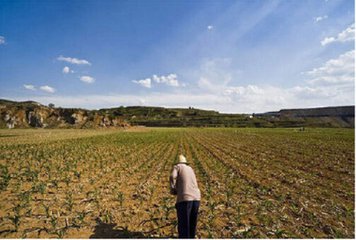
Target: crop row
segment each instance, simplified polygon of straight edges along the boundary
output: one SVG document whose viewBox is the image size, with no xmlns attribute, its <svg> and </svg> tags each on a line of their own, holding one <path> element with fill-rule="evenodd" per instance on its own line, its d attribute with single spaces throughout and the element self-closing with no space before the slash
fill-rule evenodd
<svg viewBox="0 0 356 240">
<path fill-rule="evenodd" d="M 300 132 L 289 129 L 149 129 L 135 132 L 123 131 L 75 130 L 65 131 L 51 130 L 6 132 L 0 140 L 0 237 L 33 237 L 37 238 L 64 237 L 84 238 L 91 237 L 109 238 L 127 237 L 177 237 L 177 222 L 175 208 L 175 197 L 169 194 L 169 176 L 178 154 L 184 154 L 195 171 L 202 195 L 198 226 L 198 238 L 218 238 L 333 237 L 352 237 L 354 233 L 354 172 L 354 139 L 349 130 L 311 130 Z"/>
</svg>

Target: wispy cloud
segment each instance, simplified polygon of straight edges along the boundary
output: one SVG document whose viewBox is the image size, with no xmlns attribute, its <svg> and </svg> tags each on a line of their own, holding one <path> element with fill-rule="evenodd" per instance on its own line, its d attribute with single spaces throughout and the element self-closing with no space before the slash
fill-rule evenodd
<svg viewBox="0 0 356 240">
<path fill-rule="evenodd" d="M 5 44 L 6 43 L 5 38 L 6 37 L 0 36 L 0 45 Z"/>
<path fill-rule="evenodd" d="M 347 28 L 341 32 L 335 37 L 328 37 L 324 38 L 321 42 L 321 45 L 324 46 L 331 43 L 336 42 L 342 42 L 353 41 L 355 38 L 355 25 L 354 23 Z"/>
<path fill-rule="evenodd" d="M 42 86 L 39 88 L 43 91 L 50 93 L 54 93 L 56 90 L 54 88 L 47 85 L 43 86 Z"/>
<path fill-rule="evenodd" d="M 349 83 L 353 83 L 355 79 L 354 77 L 355 71 L 355 60 L 354 56 L 355 54 L 355 50 L 352 50 L 340 55 L 338 58 L 328 60 L 323 66 L 316 68 L 312 69 L 312 70 L 305 73 L 307 76 L 311 78 L 308 82 L 312 84 L 336 84 Z"/>
<path fill-rule="evenodd" d="M 67 57 L 60 56 L 56 59 L 59 61 L 64 61 L 72 64 L 81 65 L 90 65 L 92 64 L 88 61 L 84 59 L 79 59 L 77 58 Z"/>
<path fill-rule="evenodd" d="M 82 76 L 81 75 L 80 80 L 86 83 L 89 83 L 90 84 L 95 82 L 95 78 L 94 78 L 90 76 Z"/>
<path fill-rule="evenodd" d="M 212 31 L 214 28 L 214 26 L 210 25 L 208 25 L 207 28 L 208 31 Z"/>
<path fill-rule="evenodd" d="M 314 18 L 314 20 L 315 22 L 319 22 L 324 20 L 328 18 L 328 15 L 323 15 L 325 16 L 319 16 Z"/>
<path fill-rule="evenodd" d="M 30 90 L 35 91 L 36 89 L 34 85 L 26 84 L 25 84 L 22 86 L 26 89 Z"/>
<path fill-rule="evenodd" d="M 138 80 L 134 80 L 131 82 L 141 85 L 143 87 L 147 88 L 151 88 L 151 79 L 149 78 L 145 78 L 147 79 Z"/>
<path fill-rule="evenodd" d="M 230 67 L 231 67 L 231 58 L 214 58 L 212 59 L 206 59 L 201 63 L 200 68 L 198 72 L 199 77 L 198 86 L 204 91 L 215 92 L 219 92 L 226 87 L 228 83 L 232 80 L 232 75 Z"/>
<path fill-rule="evenodd" d="M 255 85 L 248 85 L 246 86 L 228 87 L 224 90 L 224 94 L 227 95 L 235 94 L 237 95 L 256 94 L 260 94 L 264 92 L 261 88 Z"/>
</svg>

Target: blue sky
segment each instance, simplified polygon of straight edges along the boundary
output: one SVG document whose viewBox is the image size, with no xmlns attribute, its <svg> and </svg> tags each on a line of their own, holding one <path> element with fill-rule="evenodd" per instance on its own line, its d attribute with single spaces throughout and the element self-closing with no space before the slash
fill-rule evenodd
<svg viewBox="0 0 356 240">
<path fill-rule="evenodd" d="M 46 104 L 51 103 L 64 107 L 82 107 L 91 109 L 107 107 L 139 105 L 174 107 L 193 107 L 217 110 L 223 112 L 262 112 L 287 108 L 354 105 L 355 29 L 354 0 L 297 0 L 177 1 L 157 1 L 34 1 L 0 0 L 0 97 L 15 100 L 34 100 Z"/>
</svg>

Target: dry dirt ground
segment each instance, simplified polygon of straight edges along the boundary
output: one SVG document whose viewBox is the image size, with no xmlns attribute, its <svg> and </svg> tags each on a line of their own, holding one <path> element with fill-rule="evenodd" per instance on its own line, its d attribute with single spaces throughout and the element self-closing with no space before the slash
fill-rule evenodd
<svg viewBox="0 0 356 240">
<path fill-rule="evenodd" d="M 177 237 L 175 205 L 175 198 L 169 194 L 169 174 L 180 153 L 185 154 L 196 173 L 202 197 L 198 228 L 198 238 L 354 238 L 354 166 L 354 129 L 307 129 L 303 132 L 296 129 L 213 129 L 184 128 L 176 129 L 154 128 L 131 131 L 113 130 L 0 130 L 0 238 L 126 238 Z"/>
</svg>

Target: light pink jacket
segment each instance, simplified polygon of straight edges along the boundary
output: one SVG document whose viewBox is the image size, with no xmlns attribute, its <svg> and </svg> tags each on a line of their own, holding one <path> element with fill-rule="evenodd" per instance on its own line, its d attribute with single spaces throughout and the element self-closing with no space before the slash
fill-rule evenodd
<svg viewBox="0 0 356 240">
<path fill-rule="evenodd" d="M 177 202 L 188 201 L 200 200 L 201 198 L 201 194 L 199 189 L 198 186 L 195 174 L 192 168 L 188 165 L 183 163 L 179 163 L 173 167 L 173 169 L 172 173 L 170 177 L 170 183 L 171 193 L 175 195 L 177 195 Z"/>
</svg>

